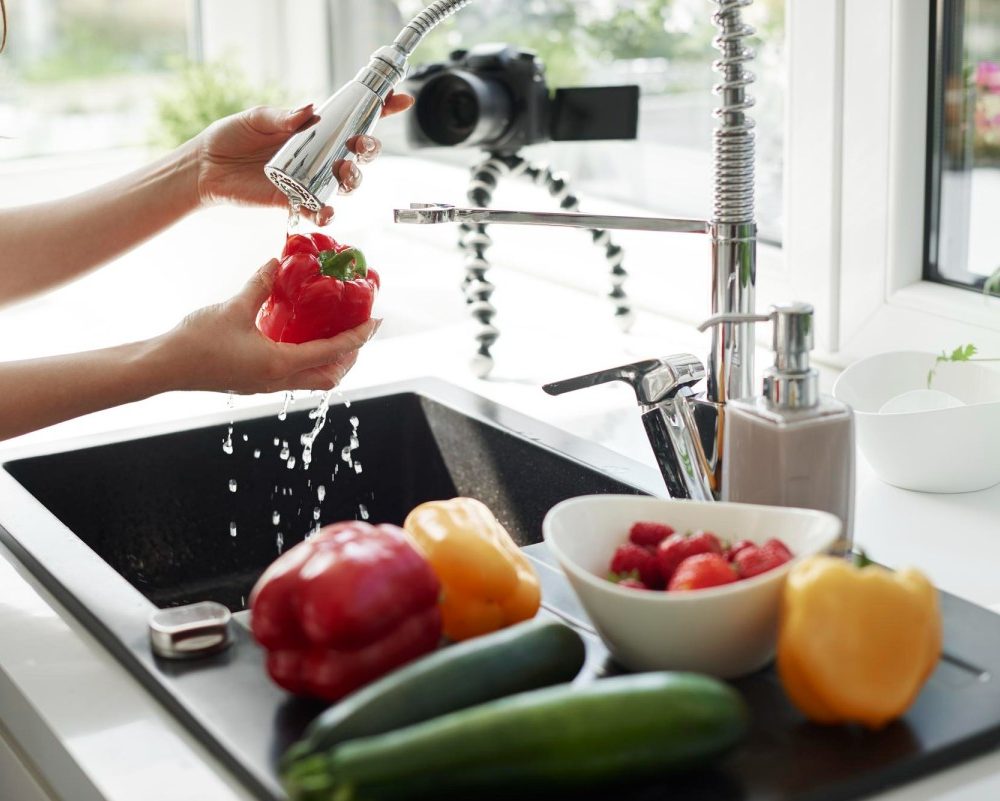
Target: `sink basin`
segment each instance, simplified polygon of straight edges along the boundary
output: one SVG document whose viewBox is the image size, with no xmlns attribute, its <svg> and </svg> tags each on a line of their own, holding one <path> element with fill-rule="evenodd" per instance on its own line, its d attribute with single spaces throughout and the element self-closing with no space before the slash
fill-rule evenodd
<svg viewBox="0 0 1000 801">
<path fill-rule="evenodd" d="M 315 426 L 305 410 L 291 412 L 283 422 L 275 414 L 234 421 L 231 434 L 226 416 L 212 425 L 149 437 L 131 435 L 126 440 L 9 461 L 4 468 L 35 500 L 152 603 L 161 607 L 207 600 L 219 601 L 234 611 L 242 609 L 254 580 L 282 550 L 298 542 L 317 524 L 362 518 L 401 525 L 408 511 L 423 501 L 471 494 L 487 504 L 522 546 L 540 541 L 543 515 L 558 501 L 579 494 L 616 491 L 624 485 L 510 431 L 475 418 L 425 394 L 409 391 L 389 391 L 332 407 L 314 443 L 311 464 L 305 465 L 300 437 Z"/>
<path fill-rule="evenodd" d="M 317 524 L 359 518 L 401 524 L 409 510 L 423 501 L 470 495 L 488 504 L 521 546 L 541 542 L 544 513 L 561 500 L 580 494 L 655 492 L 663 483 L 656 471 L 443 382 L 425 378 L 336 398 L 312 447 L 311 463 L 305 469 L 301 437 L 315 427 L 309 413 L 316 402 L 297 403 L 282 421 L 276 407 L 220 413 L 204 420 L 93 437 L 82 441 L 10 454 L 0 469 L 0 538 L 69 610 L 263 799 L 282 798 L 274 768 L 276 758 L 316 711 L 315 705 L 291 700 L 265 678 L 261 653 L 243 627 L 237 627 L 235 646 L 222 654 L 190 663 L 166 663 L 149 653 L 146 622 L 154 609 L 205 600 L 219 601 L 234 611 L 242 610 L 254 581 L 279 552 L 300 541 Z"/>
</svg>

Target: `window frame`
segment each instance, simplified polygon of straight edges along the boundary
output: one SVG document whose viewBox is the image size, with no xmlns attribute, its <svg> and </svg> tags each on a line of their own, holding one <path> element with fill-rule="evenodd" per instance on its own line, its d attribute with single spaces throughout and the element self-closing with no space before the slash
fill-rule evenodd
<svg viewBox="0 0 1000 801">
<path fill-rule="evenodd" d="M 791 82 L 790 91 L 788 229 L 786 251 L 796 295 L 817 305 L 819 357 L 838 366 L 872 353 L 900 349 L 935 351 L 972 341 L 984 352 L 1000 352 L 1000 299 L 924 279 L 928 119 L 932 0 L 891 0 L 879 4 L 863 0 L 813 0 L 791 4 L 789 29 Z"/>
</svg>

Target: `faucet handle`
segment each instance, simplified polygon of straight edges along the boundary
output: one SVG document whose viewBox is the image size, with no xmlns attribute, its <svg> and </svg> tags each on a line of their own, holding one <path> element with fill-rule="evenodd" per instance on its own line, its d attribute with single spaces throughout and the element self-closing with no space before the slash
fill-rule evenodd
<svg viewBox="0 0 1000 801">
<path fill-rule="evenodd" d="M 556 395 L 615 381 L 619 381 L 629 384 L 635 392 L 638 402 L 643 405 L 651 405 L 676 395 L 681 389 L 692 386 L 705 378 L 705 368 L 699 359 L 691 354 L 679 354 L 660 359 L 649 359 L 543 385 L 543 390 L 550 395 Z"/>
</svg>

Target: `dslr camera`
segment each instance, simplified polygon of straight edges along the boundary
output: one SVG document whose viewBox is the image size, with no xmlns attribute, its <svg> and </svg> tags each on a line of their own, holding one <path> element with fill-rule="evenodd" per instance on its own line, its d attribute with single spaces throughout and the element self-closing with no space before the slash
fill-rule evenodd
<svg viewBox="0 0 1000 801">
<path fill-rule="evenodd" d="M 635 139 L 637 134 L 639 87 L 632 86 L 560 88 L 551 93 L 546 81 L 544 66 L 534 53 L 503 44 L 489 44 L 453 52 L 446 62 L 428 64 L 415 69 L 402 88 L 416 97 L 414 112 L 408 115 L 407 138 L 413 147 L 476 147 L 499 154 L 514 154 L 524 146 L 549 141 L 624 140 Z"/>
</svg>

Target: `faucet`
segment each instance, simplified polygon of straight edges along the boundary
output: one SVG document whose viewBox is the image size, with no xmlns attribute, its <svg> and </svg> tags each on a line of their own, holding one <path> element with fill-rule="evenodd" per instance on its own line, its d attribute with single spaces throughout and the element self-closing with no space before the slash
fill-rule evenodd
<svg viewBox="0 0 1000 801">
<path fill-rule="evenodd" d="M 395 222 L 422 224 L 472 222 L 691 233 L 711 236 L 712 248 L 711 315 L 739 315 L 741 320 L 755 313 L 756 227 L 754 216 L 754 124 L 748 113 L 754 102 L 745 89 L 755 80 L 745 65 L 755 57 L 744 41 L 756 31 L 742 20 L 742 12 L 753 0 L 711 0 L 716 7 L 712 20 L 719 31 L 713 42 L 722 55 L 712 65 L 722 78 L 713 90 L 720 98 L 713 138 L 714 188 L 713 218 L 709 221 L 680 219 L 454 208 L 443 204 L 415 204 L 395 211 Z M 650 442 L 671 497 L 718 501 L 722 493 L 722 450 L 726 401 L 751 395 L 754 371 L 752 331 L 748 322 L 726 321 L 714 327 L 706 369 L 694 355 L 683 354 L 642 361 L 550 384 L 543 388 L 552 395 L 611 381 L 623 381 L 633 386 Z M 341 163 L 354 158 L 348 145 L 353 136 L 370 133 L 378 120 L 382 104 L 405 74 L 409 55 L 432 28 L 473 0 L 436 0 L 405 27 L 392 45 L 376 51 L 366 68 L 320 107 L 318 124 L 293 136 L 266 166 L 266 175 L 288 196 L 291 204 L 319 211 L 336 187 Z M 704 379 L 704 392 L 696 393 L 693 387 Z"/>
</svg>

